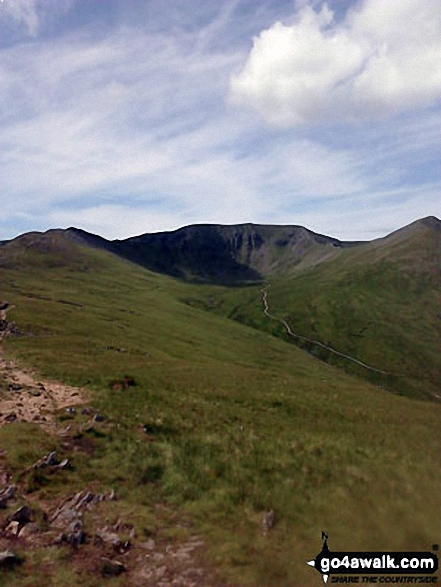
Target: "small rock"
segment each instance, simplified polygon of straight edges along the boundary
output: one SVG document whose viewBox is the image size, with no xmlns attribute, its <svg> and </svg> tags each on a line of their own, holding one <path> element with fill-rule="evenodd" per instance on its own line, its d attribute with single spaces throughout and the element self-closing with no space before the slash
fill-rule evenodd
<svg viewBox="0 0 441 587">
<path fill-rule="evenodd" d="M 5 489 L 0 492 L 0 509 L 5 509 L 7 506 L 8 501 L 14 499 L 15 495 L 15 486 L 9 486 L 5 488 Z"/>
<path fill-rule="evenodd" d="M 67 408 L 66 409 L 66 413 L 73 415 L 76 414 L 76 409 L 73 407 L 69 407 Z"/>
<path fill-rule="evenodd" d="M 23 525 L 30 522 L 32 517 L 32 513 L 30 509 L 27 505 L 24 505 L 17 510 L 10 516 L 10 520 L 12 521 L 16 521 L 20 524 Z"/>
<path fill-rule="evenodd" d="M 275 514 L 276 513 L 272 510 L 269 511 L 264 513 L 262 519 L 262 529 L 264 534 L 266 534 L 271 530 L 274 528 L 276 519 Z"/>
<path fill-rule="evenodd" d="M 161 566 L 156 569 L 156 577 L 158 578 L 163 578 L 167 571 L 167 567 L 165 566 Z"/>
<path fill-rule="evenodd" d="M 74 521 L 78 520 L 81 514 L 76 511 L 70 507 L 65 507 L 56 512 L 52 518 L 52 522 L 55 527 L 64 528 L 68 524 Z"/>
<path fill-rule="evenodd" d="M 103 494 L 96 494 L 91 502 L 92 503 L 94 504 L 99 503 L 103 501 L 105 501 L 105 495 Z"/>
<path fill-rule="evenodd" d="M 28 524 L 21 530 L 20 537 L 25 538 L 36 534 L 40 532 L 38 524 L 32 522 Z"/>
<path fill-rule="evenodd" d="M 156 561 L 160 561 L 164 560 L 165 556 L 164 554 L 159 552 L 155 552 L 154 554 L 153 552 L 153 559 Z"/>
<path fill-rule="evenodd" d="M 103 415 L 98 413 L 99 414 L 95 414 L 94 418 L 93 416 L 93 421 L 96 422 L 103 422 L 105 419 Z"/>
<path fill-rule="evenodd" d="M 21 561 L 18 556 L 16 556 L 13 552 L 9 551 L 2 551 L 4 552 L 0 552 L 0 569 L 10 569 L 19 564 L 21 564 Z"/>
<path fill-rule="evenodd" d="M 81 508 L 87 505 L 91 502 L 92 502 L 94 498 L 94 494 L 88 491 L 80 500 L 76 505 L 75 508 L 78 512 Z"/>
<path fill-rule="evenodd" d="M 130 543 L 122 541 L 118 534 L 110 531 L 105 528 L 100 530 L 96 533 L 95 538 L 96 543 L 101 544 L 112 546 L 115 551 L 122 553 L 130 548 Z"/>
<path fill-rule="evenodd" d="M 101 573 L 103 577 L 118 576 L 126 571 L 126 567 L 122 563 L 118 561 L 105 558 L 101 558 Z"/>
<path fill-rule="evenodd" d="M 137 534 L 135 528 L 132 528 L 129 533 L 129 537 L 132 541 L 133 540 L 137 538 Z"/>
<path fill-rule="evenodd" d="M 72 467 L 69 460 L 68 459 L 64 459 L 63 461 L 56 466 L 56 468 L 62 470 L 71 469 Z"/>
<path fill-rule="evenodd" d="M 82 529 L 82 522 L 79 518 L 70 523 L 70 524 L 66 531 L 57 536 L 53 542 L 54 545 L 68 544 L 74 548 L 78 548 L 82 544 L 86 543 L 86 536 Z"/>
<path fill-rule="evenodd" d="M 57 453 L 54 451 L 46 455 L 41 459 L 33 466 L 35 469 L 39 469 L 59 465 L 60 461 L 58 460 Z"/>
<path fill-rule="evenodd" d="M 18 534 L 18 522 L 14 521 L 8 523 L 7 520 L 3 526 L 4 531 L 6 535 L 10 535 L 17 536 Z"/>
<path fill-rule="evenodd" d="M 75 548 L 77 548 L 82 544 L 86 543 L 86 536 L 82 529 L 82 524 L 81 520 L 77 520 L 70 525 L 64 541 L 68 544 Z"/>
<path fill-rule="evenodd" d="M 83 416 L 84 415 L 91 415 L 92 413 L 92 412 L 91 408 L 83 408 L 81 412 Z"/>
</svg>

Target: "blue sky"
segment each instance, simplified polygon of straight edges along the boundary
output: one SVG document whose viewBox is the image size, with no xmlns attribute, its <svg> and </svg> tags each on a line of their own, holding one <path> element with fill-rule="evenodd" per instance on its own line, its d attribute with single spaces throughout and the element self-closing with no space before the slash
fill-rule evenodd
<svg viewBox="0 0 441 587">
<path fill-rule="evenodd" d="M 374 239 L 426 215 L 441 216 L 441 3 L 437 0 L 289 0 L 204 0 L 11 0 L 0 0 L 0 241 L 31 230 L 76 226 L 112 239 L 204 222 L 230 224 L 244 222 L 303 225 L 315 231 L 344 239 Z"/>
</svg>

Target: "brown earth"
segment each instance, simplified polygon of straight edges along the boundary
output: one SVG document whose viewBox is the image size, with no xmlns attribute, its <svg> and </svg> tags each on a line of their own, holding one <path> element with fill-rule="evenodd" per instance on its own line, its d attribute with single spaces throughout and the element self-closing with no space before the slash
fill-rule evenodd
<svg viewBox="0 0 441 587">
<path fill-rule="evenodd" d="M 5 359 L 0 345 L 0 380 L 1 384 L 0 399 L 0 426 L 4 425 L 13 421 L 35 422 L 42 426 L 47 432 L 56 433 L 57 429 L 55 414 L 61 409 L 85 403 L 86 393 L 81 389 L 68 386 L 58 382 L 38 379 L 30 370 L 20 368 L 12 359 Z"/>
</svg>

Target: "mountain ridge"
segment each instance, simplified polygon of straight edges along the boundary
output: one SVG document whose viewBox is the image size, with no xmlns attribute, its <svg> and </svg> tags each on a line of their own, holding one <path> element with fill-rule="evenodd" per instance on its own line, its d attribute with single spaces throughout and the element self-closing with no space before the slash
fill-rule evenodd
<svg viewBox="0 0 441 587">
<path fill-rule="evenodd" d="M 170 231 L 147 233 L 124 239 L 108 239 L 75 227 L 64 229 L 51 229 L 43 233 L 35 232 L 26 233 L 8 241 L 0 241 L 0 246 L 19 247 L 19 243 L 31 248 L 59 247 L 63 254 L 69 256 L 62 237 L 66 236 L 72 241 L 105 250 L 154 272 L 193 282 L 237 285 L 262 282 L 269 277 L 292 276 L 300 272 L 335 259 L 350 250 L 360 256 L 369 251 L 377 251 L 375 256 L 388 255 L 390 246 L 404 248 L 416 234 L 429 231 L 436 239 L 441 230 L 441 221 L 432 215 L 413 222 L 383 237 L 369 241 L 346 241 L 318 233 L 299 225 L 279 225 L 248 223 L 227 225 L 206 223 L 190 225 Z"/>
</svg>

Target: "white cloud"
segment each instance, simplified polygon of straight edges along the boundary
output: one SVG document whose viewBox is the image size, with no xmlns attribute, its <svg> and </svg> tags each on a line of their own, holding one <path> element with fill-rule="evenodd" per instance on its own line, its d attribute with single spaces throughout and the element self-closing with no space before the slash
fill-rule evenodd
<svg viewBox="0 0 441 587">
<path fill-rule="evenodd" d="M 61 14 L 69 10 L 75 0 L 1 0 L 0 7 L 0 23 L 5 22 L 19 29 L 24 29 L 27 35 L 34 37 L 38 35 L 42 27 L 46 22 L 54 20 Z"/>
<path fill-rule="evenodd" d="M 439 209 L 439 186 L 427 184 L 413 188 L 407 187 L 391 191 L 386 190 L 354 197 L 349 201 L 338 201 L 325 209 L 319 208 L 309 212 L 301 213 L 286 217 L 288 223 L 301 224 L 319 233 L 345 240 L 370 240 L 382 237 L 423 217 L 434 215 L 434 210 Z"/>
<path fill-rule="evenodd" d="M 39 27 L 39 19 L 37 13 L 37 0 L 2 0 L 0 7 L 0 14 L 13 20 L 20 26 L 24 26 L 26 29 L 29 35 L 34 36 L 38 33 Z"/>
<path fill-rule="evenodd" d="M 342 22 L 336 22 L 326 3 L 316 12 L 309 5 L 302 8 L 295 23 L 289 26 L 278 22 L 255 37 L 252 50 L 242 71 L 232 76 L 230 94 L 233 103 L 252 107 L 272 125 L 286 127 L 311 122 L 345 119 L 352 120 L 385 116 L 413 108 L 430 106 L 439 101 L 441 93 L 441 6 L 438 0 L 406 0 L 392 1 L 364 0 L 348 11 Z"/>
<path fill-rule="evenodd" d="M 197 222 L 246 222 L 307 224 L 311 229 L 346 238 L 348 230 L 360 235 L 364 223 L 374 224 L 372 209 L 379 217 L 391 210 L 391 190 L 404 202 L 416 184 L 427 185 L 411 207 L 419 216 L 441 212 L 430 185 L 436 181 L 436 155 L 441 147 L 440 116 L 436 110 L 404 116 L 393 124 L 344 125 L 325 132 L 304 128 L 291 132 L 269 130 L 247 110 L 227 108 L 224 101 L 232 71 L 244 62 L 244 53 L 239 53 L 223 35 L 237 0 L 231 0 L 207 29 L 190 32 L 178 29 L 148 34 L 144 27 L 127 26 L 95 33 L 88 29 L 20 42 L 0 50 L 0 175 L 1 181 L 0 240 L 26 230 L 75 225 L 108 237 L 123 237 L 143 232 L 170 229 Z M 306 36 L 295 42 L 305 50 L 324 40 L 336 45 L 337 62 L 326 44 L 317 54 L 314 69 L 304 68 L 303 76 L 313 88 L 320 76 L 322 88 L 304 107 L 306 118 L 317 119 L 317 108 L 325 116 L 328 87 L 334 83 L 332 64 L 342 77 L 359 61 L 360 47 L 354 40 L 359 21 L 369 2 L 362 10 L 347 16 L 344 25 L 335 25 L 327 8 L 317 14 L 303 6 L 302 21 Z M 279 25 L 284 35 L 278 55 L 266 55 L 289 80 L 290 69 L 276 57 L 284 50 L 288 59 L 292 40 L 292 28 Z M 291 124 L 291 105 L 278 111 Z M 378 29 L 379 24 L 367 26 L 367 15 L 363 20 L 365 29 Z"/>
</svg>

